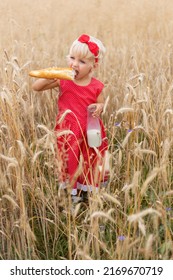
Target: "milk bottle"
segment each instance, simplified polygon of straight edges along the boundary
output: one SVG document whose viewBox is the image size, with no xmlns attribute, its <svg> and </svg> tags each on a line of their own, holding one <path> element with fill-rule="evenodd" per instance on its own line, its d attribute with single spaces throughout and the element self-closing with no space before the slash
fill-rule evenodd
<svg viewBox="0 0 173 280">
<path fill-rule="evenodd" d="M 89 147 L 98 147 L 100 146 L 102 141 L 101 138 L 101 130 L 100 123 L 98 118 L 92 116 L 93 112 L 95 111 L 96 107 L 94 104 L 92 104 L 88 106 L 87 115 L 87 139 Z"/>
</svg>

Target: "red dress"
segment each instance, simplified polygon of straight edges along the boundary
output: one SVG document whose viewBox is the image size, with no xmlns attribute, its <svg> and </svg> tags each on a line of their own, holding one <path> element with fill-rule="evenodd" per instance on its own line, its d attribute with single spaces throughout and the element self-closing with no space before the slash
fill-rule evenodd
<svg viewBox="0 0 173 280">
<path fill-rule="evenodd" d="M 64 182 L 68 180 L 72 185 L 72 194 L 77 194 L 77 188 L 85 190 L 92 186 L 98 187 L 101 182 L 107 180 L 105 173 L 101 172 L 101 168 L 106 150 L 108 149 L 108 145 L 105 130 L 102 121 L 100 120 L 102 131 L 102 143 L 100 147 L 95 149 L 88 146 L 86 137 L 87 115 L 87 108 L 90 104 L 95 103 L 104 86 L 100 81 L 95 78 L 92 78 L 90 84 L 86 86 L 81 86 L 76 84 L 72 81 L 64 80 L 60 80 L 60 96 L 58 102 L 59 112 L 57 118 L 57 122 L 55 130 L 57 131 L 57 142 L 59 163 L 63 163 L 61 167 L 61 172 L 60 180 Z M 82 169 L 80 164 L 80 171 L 79 168 L 79 163 L 82 158 Z"/>
</svg>

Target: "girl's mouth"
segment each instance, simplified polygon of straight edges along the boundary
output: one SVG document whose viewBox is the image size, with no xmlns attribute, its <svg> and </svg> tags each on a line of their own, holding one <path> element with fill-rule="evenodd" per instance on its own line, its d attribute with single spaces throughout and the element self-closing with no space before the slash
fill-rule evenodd
<svg viewBox="0 0 173 280">
<path fill-rule="evenodd" d="M 75 73 L 74 78 L 76 79 L 79 73 L 79 71 L 75 70 Z"/>
</svg>

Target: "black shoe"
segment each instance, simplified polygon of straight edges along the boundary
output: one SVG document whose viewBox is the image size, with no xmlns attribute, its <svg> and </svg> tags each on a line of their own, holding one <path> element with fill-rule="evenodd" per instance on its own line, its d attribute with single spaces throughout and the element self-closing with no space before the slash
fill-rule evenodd
<svg viewBox="0 0 173 280">
<path fill-rule="evenodd" d="M 88 192 L 86 191 L 82 191 L 81 198 L 82 196 L 82 202 L 87 203 L 88 203 Z"/>
</svg>

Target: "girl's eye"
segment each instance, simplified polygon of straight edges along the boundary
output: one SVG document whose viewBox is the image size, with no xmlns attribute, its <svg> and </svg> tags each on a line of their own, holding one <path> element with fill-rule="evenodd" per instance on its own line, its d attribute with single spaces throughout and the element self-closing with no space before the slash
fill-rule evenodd
<svg viewBox="0 0 173 280">
<path fill-rule="evenodd" d="M 81 60 L 79 61 L 83 64 L 85 64 L 85 61 Z"/>
<path fill-rule="evenodd" d="M 70 56 L 70 59 L 74 60 L 74 57 L 72 56 Z"/>
</svg>

